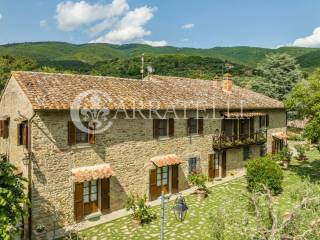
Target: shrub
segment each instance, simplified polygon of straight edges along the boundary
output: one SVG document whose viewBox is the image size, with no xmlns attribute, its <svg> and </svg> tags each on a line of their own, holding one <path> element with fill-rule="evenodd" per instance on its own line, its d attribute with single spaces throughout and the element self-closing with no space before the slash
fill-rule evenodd
<svg viewBox="0 0 320 240">
<path fill-rule="evenodd" d="M 247 187 L 250 192 L 258 191 L 259 192 L 264 192 L 264 188 L 267 187 L 273 194 L 277 194 L 281 193 L 282 189 L 283 174 L 281 169 L 278 164 L 274 161 L 270 155 L 250 160 L 247 164 L 246 168 L 247 168 L 246 178 L 247 182 Z"/>
<path fill-rule="evenodd" d="M 190 175 L 189 175 L 188 179 L 190 183 L 194 186 L 197 186 L 199 190 L 206 190 L 207 192 L 207 188 L 205 184 L 207 180 L 207 176 L 204 174 L 200 172 L 194 172 Z"/>
<path fill-rule="evenodd" d="M 129 211 L 131 210 L 133 219 L 139 220 L 142 224 L 151 222 L 155 217 L 155 214 L 151 212 L 151 210 L 150 206 L 146 205 L 147 197 L 145 194 L 143 197 L 139 196 L 140 195 L 131 194 L 130 195 L 127 199 L 125 206 L 126 210 Z"/>
</svg>

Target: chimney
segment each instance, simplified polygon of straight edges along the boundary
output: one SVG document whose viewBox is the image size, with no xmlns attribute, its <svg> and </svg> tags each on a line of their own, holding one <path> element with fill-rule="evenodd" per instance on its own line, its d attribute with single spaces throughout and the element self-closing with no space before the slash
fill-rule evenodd
<svg viewBox="0 0 320 240">
<path fill-rule="evenodd" d="M 216 75 L 213 79 L 213 86 L 219 88 L 221 88 L 221 84 L 222 86 L 221 82 L 222 82 L 218 75 Z"/>
<path fill-rule="evenodd" d="M 233 86 L 232 79 L 232 75 L 230 73 L 226 73 L 225 75 L 224 73 L 223 80 L 223 88 L 222 86 L 223 91 L 230 92 L 232 91 L 232 84 Z"/>
</svg>

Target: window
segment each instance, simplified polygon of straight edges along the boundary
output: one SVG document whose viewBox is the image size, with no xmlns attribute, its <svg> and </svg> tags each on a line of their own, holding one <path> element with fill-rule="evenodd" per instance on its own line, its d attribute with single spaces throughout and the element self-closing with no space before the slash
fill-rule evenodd
<svg viewBox="0 0 320 240">
<path fill-rule="evenodd" d="M 248 147 L 244 147 L 243 150 L 243 161 L 244 161 L 248 160 L 250 156 L 249 157 L 250 153 L 250 148 Z"/>
<path fill-rule="evenodd" d="M 189 118 L 187 124 L 187 128 L 189 136 L 191 134 L 203 134 L 203 118 L 195 119 L 197 118 Z"/>
<path fill-rule="evenodd" d="M 89 127 L 89 123 L 86 122 L 82 123 L 87 129 L 90 129 L 89 132 L 84 132 L 77 128 L 72 121 L 69 121 L 68 124 L 68 144 L 71 145 L 79 144 L 84 143 L 95 144 L 96 139 L 95 134 L 95 127 Z"/>
<path fill-rule="evenodd" d="M 171 119 L 154 119 L 153 122 L 153 134 L 154 138 L 168 137 L 173 137 L 174 135 L 174 119 L 170 118 Z"/>
<path fill-rule="evenodd" d="M 166 167 L 157 168 L 157 185 L 158 187 L 166 185 L 168 185 L 168 166 L 164 166 Z"/>
<path fill-rule="evenodd" d="M 189 174 L 190 174 L 197 171 L 197 158 L 195 157 L 191 158 L 190 158 L 188 162 L 189 162 Z"/>
<path fill-rule="evenodd" d="M 168 120 L 166 119 L 160 119 L 159 122 L 159 137 L 164 137 L 168 135 L 167 129 L 168 131 L 167 123 L 168 125 Z"/>
<path fill-rule="evenodd" d="M 87 215 L 92 213 L 96 211 L 97 209 L 98 192 L 97 187 L 97 180 L 92 180 L 94 181 L 84 182 L 83 185 L 83 197 L 84 211 L 84 215 Z"/>
<path fill-rule="evenodd" d="M 28 147 L 28 126 L 27 122 L 23 122 L 19 124 L 18 123 L 17 129 L 18 127 L 18 145 L 22 145 L 26 147 Z"/>
<path fill-rule="evenodd" d="M 7 139 L 9 136 L 9 120 L 0 120 L 0 137 L 5 138 L 3 139 Z"/>
<path fill-rule="evenodd" d="M 89 136 L 88 132 L 84 132 L 77 128 L 76 129 L 76 142 L 77 144 L 82 143 L 88 143 L 89 137 Z M 87 129 L 88 127 L 88 123 L 83 123 L 83 124 Z"/>
<path fill-rule="evenodd" d="M 266 116 L 260 116 L 259 119 L 259 126 L 260 128 L 269 127 L 269 115 L 264 115 Z"/>
</svg>

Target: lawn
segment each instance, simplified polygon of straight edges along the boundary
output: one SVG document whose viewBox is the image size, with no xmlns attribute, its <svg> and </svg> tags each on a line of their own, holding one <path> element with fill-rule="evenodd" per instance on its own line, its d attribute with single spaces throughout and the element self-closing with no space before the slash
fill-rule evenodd
<svg viewBox="0 0 320 240">
<path fill-rule="evenodd" d="M 215 239 L 211 237 L 212 230 L 212 218 L 223 219 L 234 219 L 232 226 L 228 225 L 228 239 L 238 239 L 232 235 L 240 229 L 239 224 L 248 226 L 248 230 L 255 228 L 255 224 L 253 216 L 247 214 L 248 205 L 246 199 L 242 195 L 246 190 L 246 183 L 244 178 L 242 178 L 211 188 L 209 196 L 203 201 L 199 202 L 194 194 L 185 198 L 189 208 L 185 221 L 181 223 L 177 222 L 172 211 L 172 203 L 169 204 L 167 211 L 167 222 L 165 226 L 165 239 Z M 152 208 L 157 215 L 157 219 L 147 225 L 137 227 L 132 224 L 129 216 L 85 230 L 81 233 L 84 239 L 159 239 L 160 219 L 160 206 Z M 273 199 L 278 213 L 281 217 L 287 211 L 292 208 L 296 202 L 292 199 L 292 195 L 297 189 L 297 183 L 300 183 L 304 178 L 306 181 L 315 182 L 320 180 L 320 156 L 316 150 L 308 152 L 309 159 L 307 163 L 298 163 L 296 160 L 291 163 L 290 169 L 285 171 L 284 187 L 284 191 L 278 196 Z M 244 233 L 248 237 L 250 233 Z"/>
</svg>

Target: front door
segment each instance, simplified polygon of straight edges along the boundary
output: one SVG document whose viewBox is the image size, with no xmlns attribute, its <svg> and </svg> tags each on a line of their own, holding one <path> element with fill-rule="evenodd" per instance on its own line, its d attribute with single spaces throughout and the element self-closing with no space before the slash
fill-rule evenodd
<svg viewBox="0 0 320 240">
<path fill-rule="evenodd" d="M 222 162 L 221 164 L 222 170 L 222 177 L 226 177 L 227 173 L 226 164 L 226 151 L 223 151 L 221 155 L 222 155 L 222 160 L 221 158 Z"/>
<path fill-rule="evenodd" d="M 165 194 L 169 193 L 169 166 L 159 168 L 158 166 L 157 168 L 150 171 L 150 178 L 149 185 L 150 183 L 149 196 L 150 200 L 154 200 L 161 196 L 161 194 L 162 190 Z M 177 191 L 178 191 L 178 165 L 176 165 L 171 167 L 172 171 L 172 182 L 171 184 L 172 188 L 172 192 Z"/>
</svg>

